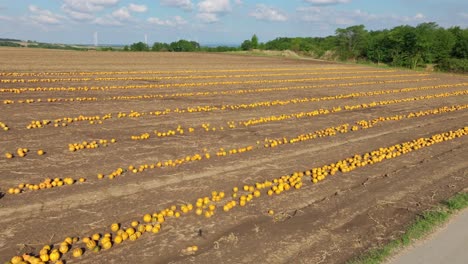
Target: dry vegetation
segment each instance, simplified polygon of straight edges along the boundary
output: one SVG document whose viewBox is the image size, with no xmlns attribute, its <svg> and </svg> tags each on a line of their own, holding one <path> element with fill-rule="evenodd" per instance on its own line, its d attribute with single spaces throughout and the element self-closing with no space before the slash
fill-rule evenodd
<svg viewBox="0 0 468 264">
<path fill-rule="evenodd" d="M 384 69 L 282 58 L 237 56 L 221 54 L 75 52 L 0 48 L 0 193 L 0 260 L 15 263 L 60 260 L 67 263 L 259 263 L 341 263 L 366 250 L 397 237 L 415 215 L 467 187 L 468 79 L 464 76 Z"/>
</svg>

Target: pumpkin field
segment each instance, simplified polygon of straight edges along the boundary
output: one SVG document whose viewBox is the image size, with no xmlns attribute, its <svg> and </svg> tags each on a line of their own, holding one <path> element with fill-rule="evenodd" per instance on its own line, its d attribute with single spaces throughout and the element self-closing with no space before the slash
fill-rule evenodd
<svg viewBox="0 0 468 264">
<path fill-rule="evenodd" d="M 398 236 L 420 213 L 468 187 L 468 76 L 276 57 L 259 57 L 210 53 L 175 53 L 89 52 L 2 48 L 0 64 L 0 263 L 343 263 Z"/>
</svg>

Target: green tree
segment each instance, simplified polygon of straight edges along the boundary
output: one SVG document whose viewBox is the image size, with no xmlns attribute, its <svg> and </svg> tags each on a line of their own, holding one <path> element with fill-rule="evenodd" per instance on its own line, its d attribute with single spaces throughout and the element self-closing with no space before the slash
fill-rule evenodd
<svg viewBox="0 0 468 264">
<path fill-rule="evenodd" d="M 276 38 L 276 39 L 269 41 L 265 43 L 265 49 L 270 50 L 285 50 L 290 49 L 290 38 Z"/>
<path fill-rule="evenodd" d="M 259 43 L 258 38 L 256 34 L 254 34 L 251 39 L 251 45 L 252 49 L 257 49 L 259 45 Z"/>
<path fill-rule="evenodd" d="M 435 42 L 435 34 L 439 27 L 435 22 L 430 22 L 426 23 L 421 23 L 414 29 L 416 34 L 416 42 L 413 48 L 415 49 L 417 53 L 421 58 L 422 62 L 433 63 L 436 59 L 436 55 L 433 49 Z"/>
<path fill-rule="evenodd" d="M 303 40 L 302 42 L 302 38 L 293 38 L 290 43 L 290 47 L 289 49 L 293 51 L 297 52 L 301 51 L 301 47 Z"/>
<path fill-rule="evenodd" d="M 439 62 L 446 59 L 450 58 L 453 49 L 455 45 L 457 40 L 454 34 L 451 32 L 442 28 L 438 28 L 434 33 L 434 39 L 433 43 L 431 47 L 431 50 L 433 54 L 434 62 Z"/>
<path fill-rule="evenodd" d="M 130 50 L 133 51 L 149 51 L 149 48 L 147 44 L 142 42 L 136 42 L 138 43 L 134 43 L 130 45 Z"/>
<path fill-rule="evenodd" d="M 455 38 L 455 43 L 453 47 L 450 55 L 455 58 L 462 59 L 468 59 L 468 28 L 464 29 L 462 29 L 459 27 L 453 27 L 447 30 L 452 33 L 452 34 Z"/>
<path fill-rule="evenodd" d="M 129 51 L 129 46 L 127 45 L 125 45 L 123 49 L 123 51 Z"/>
<path fill-rule="evenodd" d="M 180 40 L 176 42 L 173 42 L 169 45 L 170 49 L 170 51 L 181 52 L 192 52 L 196 51 L 200 49 L 200 44 L 194 41 Z"/>
<path fill-rule="evenodd" d="M 399 66 L 412 67 L 420 61 L 422 57 L 421 53 L 417 45 L 418 40 L 418 36 L 414 27 L 408 26 L 399 26 L 392 29 L 388 34 L 388 36 L 385 41 L 388 47 L 387 53 L 390 58 L 390 63 L 394 66 Z"/>
<path fill-rule="evenodd" d="M 390 47 L 387 45 L 389 44 L 388 37 L 388 31 L 372 31 L 374 32 L 370 32 L 369 37 L 368 46 L 366 51 L 366 55 L 368 59 L 374 62 L 379 63 L 384 62 L 388 62 L 388 51 Z"/>
<path fill-rule="evenodd" d="M 336 29 L 337 45 L 337 51 L 341 59 L 355 59 L 364 55 L 367 47 L 368 35 L 368 31 L 366 30 L 364 25 L 360 25 L 356 26 L 352 26 L 345 29 Z"/>
<path fill-rule="evenodd" d="M 155 42 L 152 47 L 151 50 L 154 51 L 169 51 L 170 47 L 169 48 L 169 44 L 165 43 L 157 42 Z"/>
<path fill-rule="evenodd" d="M 251 40 L 245 40 L 241 45 L 241 49 L 245 51 L 253 49 L 252 48 L 252 44 Z"/>
</svg>

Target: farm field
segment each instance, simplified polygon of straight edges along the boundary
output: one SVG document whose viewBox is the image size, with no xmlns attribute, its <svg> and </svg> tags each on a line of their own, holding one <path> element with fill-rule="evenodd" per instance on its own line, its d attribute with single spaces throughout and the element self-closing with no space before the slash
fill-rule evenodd
<svg viewBox="0 0 468 264">
<path fill-rule="evenodd" d="M 42 257 L 45 262 L 56 258 L 69 263 L 293 263 L 342 263 L 397 236 L 419 213 L 468 187 L 468 80 L 466 76 L 367 67 L 308 60 L 195 53 L 149 53 L 83 52 L 2 48 L 0 52 L 0 237 L 0 262 L 27 258 Z"/>
</svg>

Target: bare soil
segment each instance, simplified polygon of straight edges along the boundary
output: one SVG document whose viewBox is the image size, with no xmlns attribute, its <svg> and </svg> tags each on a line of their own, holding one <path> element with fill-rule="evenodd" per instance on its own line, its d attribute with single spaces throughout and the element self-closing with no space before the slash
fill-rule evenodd
<svg viewBox="0 0 468 264">
<path fill-rule="evenodd" d="M 467 76 L 371 68 L 371 67 L 272 57 L 249 57 L 221 54 L 175 53 L 86 52 L 1 48 L 0 72 L 72 72 L 64 76 L 0 76 L 0 80 L 13 79 L 124 77 L 149 77 L 172 76 L 177 78 L 156 81 L 140 80 L 15 83 L 0 83 L 0 88 L 175 84 L 169 88 L 117 89 L 102 90 L 0 93 L 0 103 L 6 100 L 43 99 L 40 103 L 0 104 L 0 120 L 11 129 L 0 133 L 0 226 L 0 261 L 6 261 L 16 254 L 39 252 L 43 245 L 58 243 L 68 236 L 86 237 L 98 232 L 109 232 L 109 226 L 115 222 L 125 224 L 174 204 L 195 203 L 197 198 L 208 196 L 214 191 L 225 191 L 229 197 L 233 188 L 320 166 L 375 149 L 468 126 L 467 110 L 383 123 L 372 128 L 273 148 L 263 148 L 265 138 L 288 137 L 356 121 L 468 103 L 467 95 L 451 96 L 342 112 L 212 132 L 200 131 L 199 125 L 226 126 L 226 122 L 350 105 L 467 90 Z M 416 151 L 400 157 L 331 177 L 318 184 L 306 182 L 302 188 L 271 197 L 263 194 L 245 207 L 236 207 L 225 214 L 220 207 L 211 219 L 196 215 L 192 212 L 177 219 L 169 219 L 158 234 L 144 234 L 135 242 L 126 242 L 96 254 L 87 251 L 79 260 L 65 254 L 66 263 L 340 263 L 399 236 L 404 228 L 421 212 L 468 187 L 468 138 L 460 138 Z M 139 118 L 114 118 L 93 126 L 87 122 L 76 122 L 64 127 L 47 126 L 40 129 L 25 129 L 32 120 L 53 120 L 59 118 L 135 111 L 146 112 L 189 107 L 252 104 L 256 102 L 330 96 L 354 93 L 460 83 L 466 83 L 461 86 L 266 107 L 191 113 L 173 113 L 163 116 L 146 116 Z M 178 158 L 206 151 L 211 153 L 211 158 L 174 167 L 151 170 L 136 174 L 128 173 L 113 180 L 97 180 L 97 173 L 107 174 L 118 168 Z M 378 82 L 374 84 L 279 90 L 238 94 L 233 93 L 126 100 L 103 100 L 112 96 L 165 95 L 173 93 L 234 91 L 238 90 L 368 82 Z M 21 183 L 36 183 L 46 178 L 87 177 L 86 183 L 12 195 L 7 190 Z M 70 152 L 67 145 L 76 142 L 115 138 L 117 143 L 95 149 Z M 158 138 L 151 132 L 173 130 L 178 126 L 199 128 L 194 133 Z M 229 149 L 253 145 L 251 152 L 221 157 L 214 155 L 220 148 Z M 73 72 L 100 72 L 104 71 L 159 71 L 163 73 L 138 73 L 101 75 L 80 75 Z M 47 103 L 47 98 L 97 97 L 97 101 Z M 23 158 L 5 159 L 4 152 L 16 152 L 16 148 L 28 148 L 32 151 Z M 225 82 L 217 85 L 182 86 L 182 83 Z M 149 140 L 133 141 L 131 136 L 152 133 Z M 195 254 L 185 254 L 184 249 L 195 244 L 200 248 Z M 41 157 L 34 153 L 40 148 L 47 153 Z M 284 82 L 254 83 L 263 80 Z M 190 76 L 208 76 L 202 80 Z M 298 79 L 310 80 L 285 82 Z"/>
</svg>

